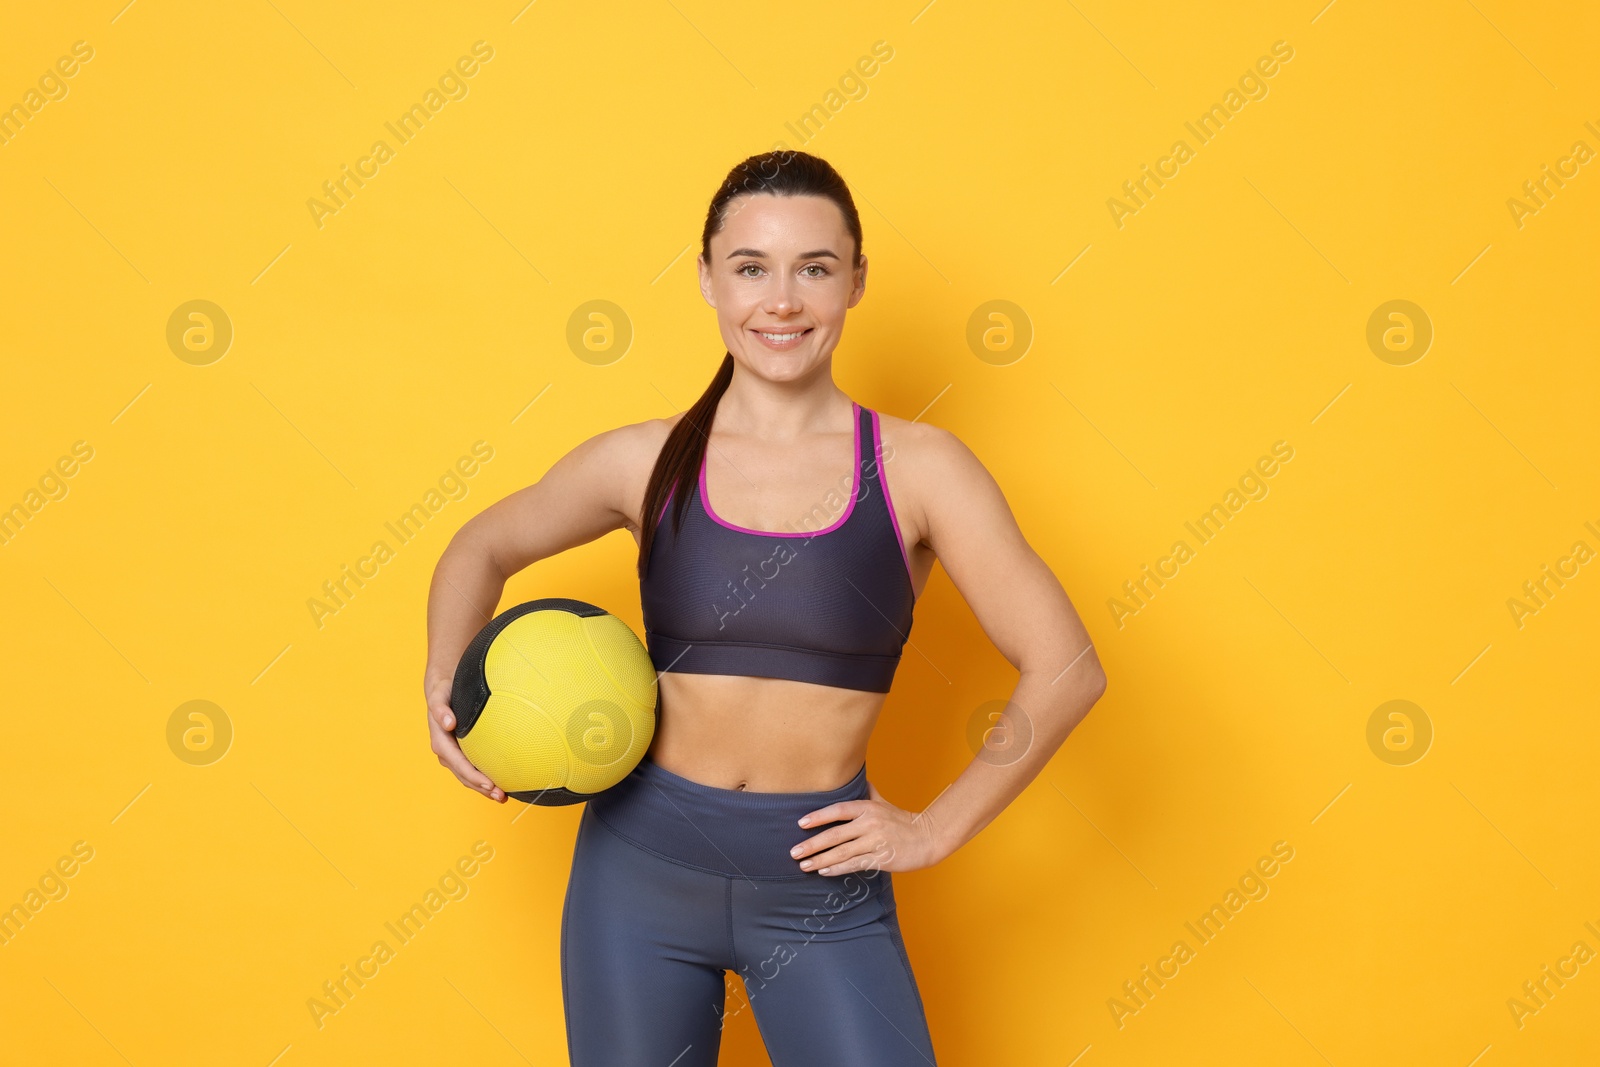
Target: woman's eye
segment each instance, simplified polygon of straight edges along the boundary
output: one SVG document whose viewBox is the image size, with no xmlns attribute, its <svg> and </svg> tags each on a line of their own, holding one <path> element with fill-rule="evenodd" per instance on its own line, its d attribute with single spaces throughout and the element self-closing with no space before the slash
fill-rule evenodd
<svg viewBox="0 0 1600 1067">
<path fill-rule="evenodd" d="M 818 273 L 807 273 L 806 277 L 817 278 L 827 276 L 830 272 L 822 264 L 809 264 L 801 270 L 805 272 L 814 271 Z M 737 268 L 736 273 L 747 278 L 756 276 L 746 272 L 752 270 L 761 271 L 760 265 L 753 263 L 748 263 Z"/>
</svg>

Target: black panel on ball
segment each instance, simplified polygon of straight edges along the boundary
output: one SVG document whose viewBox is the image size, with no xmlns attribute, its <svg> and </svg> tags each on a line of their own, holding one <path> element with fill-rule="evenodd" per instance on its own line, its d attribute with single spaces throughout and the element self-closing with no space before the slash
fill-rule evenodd
<svg viewBox="0 0 1600 1067">
<path fill-rule="evenodd" d="M 572 791 L 563 787 L 543 790 L 535 790 L 512 792 L 506 794 L 507 796 L 529 804 L 553 806 L 569 805 L 588 801 L 594 794 L 585 794 Z"/>
<path fill-rule="evenodd" d="M 512 622 L 526 614 L 543 610 L 564 610 L 583 618 L 607 614 L 605 610 L 589 603 L 569 598 L 544 598 L 517 605 L 499 614 L 478 633 L 463 652 L 453 679 L 451 698 L 451 709 L 457 722 L 452 733 L 458 740 L 468 734 L 477 721 L 491 694 L 485 674 L 486 655 L 495 638 Z"/>
</svg>

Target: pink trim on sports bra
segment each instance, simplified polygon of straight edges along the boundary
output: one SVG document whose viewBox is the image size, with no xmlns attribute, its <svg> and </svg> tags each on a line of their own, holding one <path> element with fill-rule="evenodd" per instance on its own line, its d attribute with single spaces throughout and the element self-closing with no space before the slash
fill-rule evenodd
<svg viewBox="0 0 1600 1067">
<path fill-rule="evenodd" d="M 706 476 L 707 460 L 703 457 L 699 475 L 699 490 L 701 503 L 707 515 L 719 524 L 729 529 L 752 535 L 807 538 L 832 532 L 840 528 L 852 512 L 860 492 L 861 474 L 860 406 L 852 400 L 852 454 L 854 461 L 852 487 L 848 504 L 836 521 L 822 530 L 798 532 L 785 532 L 757 530 L 740 526 L 727 521 L 715 513 L 709 499 Z M 896 533 L 897 543 L 900 536 Z"/>
<path fill-rule="evenodd" d="M 888 486 L 883 464 L 881 436 L 877 410 L 872 410 L 871 414 L 874 448 L 874 457 L 879 485 L 882 491 L 888 510 L 891 528 L 896 542 L 906 566 L 908 578 L 911 572 L 908 555 L 902 541 L 897 518 Z"/>
</svg>

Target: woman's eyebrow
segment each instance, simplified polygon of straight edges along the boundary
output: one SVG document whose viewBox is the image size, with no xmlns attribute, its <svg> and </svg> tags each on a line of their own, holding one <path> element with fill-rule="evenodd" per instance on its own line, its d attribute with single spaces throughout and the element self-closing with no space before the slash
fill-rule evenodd
<svg viewBox="0 0 1600 1067">
<path fill-rule="evenodd" d="M 819 249 L 801 253 L 797 258 L 803 259 L 820 258 L 826 257 L 838 260 L 838 256 L 829 249 Z M 757 258 L 767 258 L 767 254 L 759 250 L 748 248 L 742 248 L 733 251 L 728 255 L 729 259 L 746 256 Z"/>
</svg>

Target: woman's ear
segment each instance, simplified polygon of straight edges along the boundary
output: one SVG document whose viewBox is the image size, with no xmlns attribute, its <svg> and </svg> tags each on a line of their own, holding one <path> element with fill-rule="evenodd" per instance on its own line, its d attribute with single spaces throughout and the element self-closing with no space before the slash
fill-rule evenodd
<svg viewBox="0 0 1600 1067">
<path fill-rule="evenodd" d="M 713 295 L 711 273 L 703 255 L 696 259 L 699 285 L 703 298 L 714 309 L 716 305 Z"/>
</svg>

